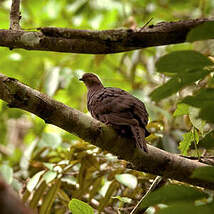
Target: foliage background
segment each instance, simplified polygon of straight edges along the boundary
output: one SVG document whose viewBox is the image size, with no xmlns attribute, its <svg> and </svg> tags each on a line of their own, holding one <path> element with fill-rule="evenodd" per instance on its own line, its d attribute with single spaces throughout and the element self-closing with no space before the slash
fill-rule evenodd
<svg viewBox="0 0 214 214">
<path fill-rule="evenodd" d="M 0 47 L 0 67 L 2 73 L 17 79 L 32 87 L 51 96 L 55 99 L 86 113 L 86 89 L 77 79 L 85 72 L 92 72 L 98 74 L 106 86 L 118 87 L 128 91 L 145 102 L 150 116 L 150 122 L 148 126 L 152 133 L 148 140 L 153 145 L 177 154 L 181 150 L 183 154 L 196 156 L 206 152 L 213 154 L 213 145 L 212 125 L 197 118 L 198 110 L 189 106 L 201 107 L 197 100 L 191 102 L 187 100 L 185 104 L 176 105 L 185 97 L 202 88 L 213 87 L 212 68 L 207 74 L 195 80 L 191 76 L 189 81 L 174 89 L 173 94 L 169 91 L 176 85 L 164 85 L 169 80 L 179 74 L 170 74 L 167 70 L 163 73 L 156 70 L 155 63 L 164 55 L 174 51 L 193 50 L 201 52 L 205 56 L 213 56 L 213 40 L 208 40 L 202 42 L 188 43 L 150 48 L 124 53 L 108 55 L 90 55 L 19 50 L 10 50 L 6 48 Z M 31 114 L 17 109 L 9 109 L 4 102 L 0 100 L 0 170 L 17 192 L 22 191 L 23 200 L 28 202 L 33 209 L 39 210 L 39 213 L 63 213 L 68 212 L 68 203 L 73 197 L 86 202 L 98 211 L 108 213 L 117 213 L 119 207 L 121 213 L 129 213 L 145 192 L 154 176 L 125 169 L 126 163 L 107 153 L 84 142 L 80 139 L 54 126 L 45 124 L 42 120 Z M 134 0 L 130 1 L 126 0 L 81 0 L 77 1 L 69 0 L 39 0 L 35 1 L 23 0 L 21 6 L 21 25 L 23 29 L 34 29 L 38 27 L 53 26 L 80 29 L 92 29 L 99 30 L 126 27 L 142 26 L 152 17 L 151 25 L 163 21 L 174 21 L 182 19 L 206 17 L 212 16 L 214 9 L 214 4 L 212 0 L 189 1 L 173 0 L 158 0 L 148 1 Z M 9 25 L 9 13 L 11 1 L 5 0 L 0 2 L 0 29 L 7 29 Z M 149 212 L 159 212 L 159 206 L 153 205 Z M 203 119 L 213 122 L 213 116 L 202 116 Z M 191 145 L 192 141 L 199 142 L 198 149 Z M 195 198 L 191 199 L 193 210 Z M 162 85 L 162 89 L 154 90 Z M 127 202 L 127 197 L 133 201 Z M 209 136 L 208 143 L 204 143 Z M 188 78 L 183 74 L 182 78 Z M 32 178 L 29 182 L 28 178 Z"/>
</svg>

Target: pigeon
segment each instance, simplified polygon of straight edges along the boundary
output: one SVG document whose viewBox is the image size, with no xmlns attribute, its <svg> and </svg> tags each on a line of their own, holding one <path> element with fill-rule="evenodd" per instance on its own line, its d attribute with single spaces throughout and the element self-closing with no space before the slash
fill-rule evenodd
<svg viewBox="0 0 214 214">
<path fill-rule="evenodd" d="M 89 112 L 91 113 L 92 117 L 110 126 L 114 129 L 120 134 L 129 137 L 134 137 L 137 147 L 145 152 L 148 152 L 148 150 L 145 138 L 150 135 L 149 131 L 145 128 L 148 122 L 148 114 L 146 109 L 144 103 L 137 98 L 125 91 L 119 88 L 108 87 L 104 87 L 100 80 L 95 74 L 91 73 L 85 73 L 79 80 L 84 82 L 88 90 L 87 95 L 87 107 Z"/>
</svg>

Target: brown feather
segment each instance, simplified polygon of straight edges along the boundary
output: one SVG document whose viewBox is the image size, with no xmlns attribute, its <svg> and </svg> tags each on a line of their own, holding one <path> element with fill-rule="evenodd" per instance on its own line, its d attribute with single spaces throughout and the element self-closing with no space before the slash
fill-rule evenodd
<svg viewBox="0 0 214 214">
<path fill-rule="evenodd" d="M 144 150 L 145 152 L 149 152 L 148 151 L 145 139 L 150 133 L 147 131 L 146 126 L 148 122 L 148 114 L 145 107 L 144 103 L 124 90 L 118 88 L 104 87 L 101 82 L 96 75 L 89 73 L 85 73 L 81 79 L 84 82 L 88 89 L 87 100 L 87 107 L 92 116 L 96 119 L 102 122 L 110 125 L 120 133 L 127 136 L 131 136 L 135 138 L 136 144 L 139 148 Z"/>
</svg>

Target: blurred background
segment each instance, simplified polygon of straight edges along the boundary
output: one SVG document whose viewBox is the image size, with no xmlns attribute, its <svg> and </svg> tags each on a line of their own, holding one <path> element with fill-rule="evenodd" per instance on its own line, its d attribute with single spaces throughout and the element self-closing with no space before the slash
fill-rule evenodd
<svg viewBox="0 0 214 214">
<path fill-rule="evenodd" d="M 126 169 L 126 163 L 109 154 L 54 126 L 45 124 L 43 120 L 30 113 L 17 109 L 9 109 L 6 103 L 0 100 L 0 171 L 7 181 L 30 205 L 33 209 L 41 211 L 42 202 L 44 203 L 46 197 L 54 197 L 49 213 L 68 213 L 67 205 L 71 197 L 79 199 L 88 203 L 95 209 L 105 213 L 118 213 L 119 207 L 121 213 L 129 213 L 148 188 L 154 177 L 151 175 Z M 128 91 L 140 99 L 145 103 L 150 116 L 150 122 L 148 128 L 152 133 L 148 140 L 150 144 L 174 153 L 179 153 L 178 145 L 183 139 L 183 135 L 192 129 L 197 112 L 193 115 L 191 120 L 189 115 L 177 116 L 173 115 L 177 107 L 177 103 L 184 97 L 192 93 L 196 86 L 192 85 L 158 102 L 151 101 L 150 93 L 169 79 L 166 75 L 156 72 L 155 64 L 160 57 L 173 51 L 184 50 L 196 50 L 208 56 L 213 54 L 213 41 L 208 41 L 155 47 L 123 53 L 107 55 L 99 55 L 46 52 L 42 51 L 31 51 L 16 49 L 11 51 L 7 48 L 0 47 L 0 72 L 11 77 L 15 78 L 33 88 L 38 90 L 67 105 L 88 114 L 86 106 L 86 87 L 77 79 L 85 72 L 92 72 L 98 74 L 105 86 L 118 87 Z M 186 1 L 180 0 L 94 0 L 38 0 L 34 1 L 22 0 L 21 5 L 21 27 L 25 30 L 36 30 L 36 28 L 52 26 L 79 29 L 85 29 L 102 30 L 120 28 L 141 27 L 152 18 L 150 24 L 156 24 L 162 21 L 175 21 L 193 18 L 209 17 L 214 14 L 214 0 L 190 0 Z M 9 29 L 9 16 L 11 1 L 7 0 L 0 0 L 0 29 Z M 196 149 L 189 147 L 188 155 L 196 155 Z M 203 130 L 206 134 L 210 129 L 210 125 L 204 123 Z M 159 208 L 155 206 L 150 212 L 156 212 Z M 199 87 L 203 87 L 204 82 L 200 82 Z M 50 189 L 55 193 L 51 196 Z M 52 189 L 57 186 L 56 191 Z M 200 131 L 198 136 L 202 136 Z M 199 152 L 203 152 L 199 147 Z"/>
</svg>

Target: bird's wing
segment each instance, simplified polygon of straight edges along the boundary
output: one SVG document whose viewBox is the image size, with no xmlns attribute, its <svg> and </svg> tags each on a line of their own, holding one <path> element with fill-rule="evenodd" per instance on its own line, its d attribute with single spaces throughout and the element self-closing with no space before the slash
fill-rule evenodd
<svg viewBox="0 0 214 214">
<path fill-rule="evenodd" d="M 110 113 L 114 113 L 118 114 L 119 117 L 124 118 L 130 119 L 136 117 L 138 118 L 136 118 L 141 124 L 141 125 L 145 127 L 148 121 L 148 115 L 145 108 L 144 104 L 139 100 L 127 92 L 117 88 L 103 88 L 102 90 L 95 94 L 92 98 L 88 103 L 90 103 L 88 107 L 93 117 L 104 122 L 105 122 L 102 116 Z"/>
</svg>

